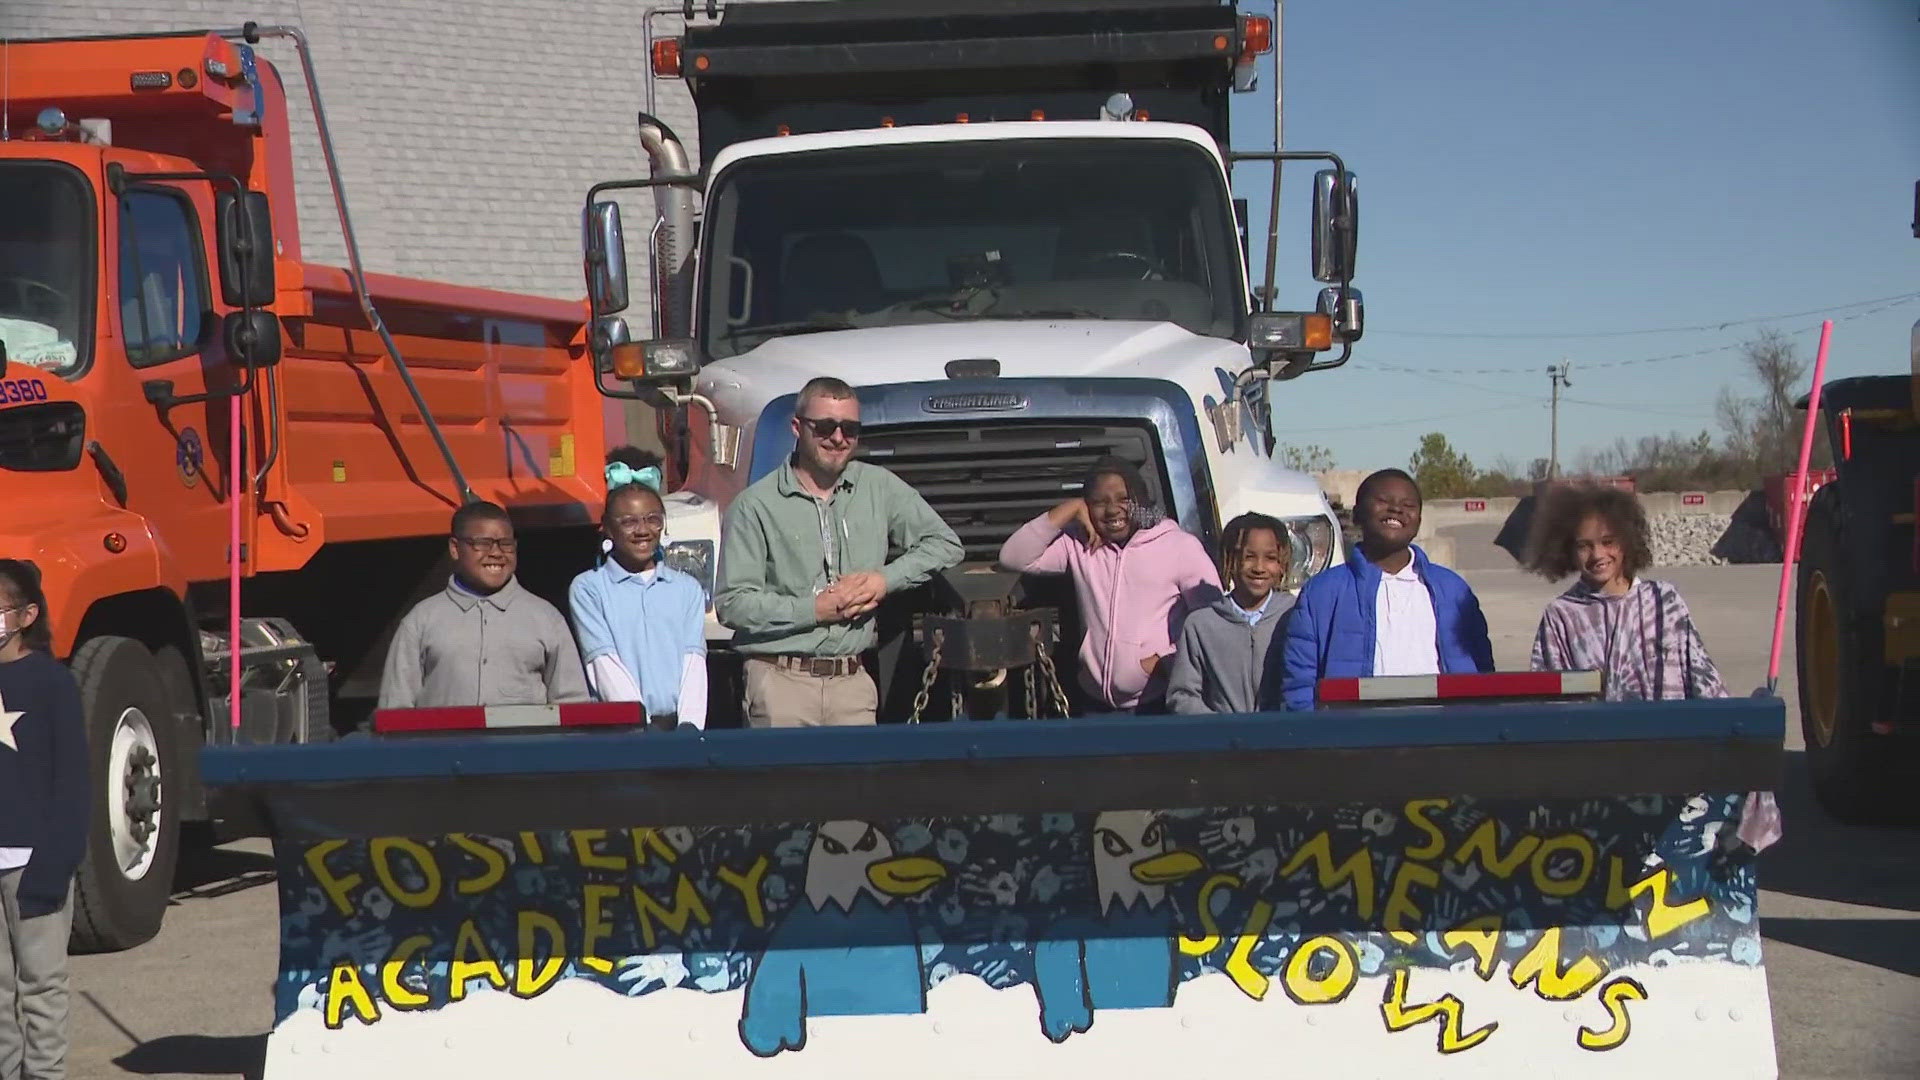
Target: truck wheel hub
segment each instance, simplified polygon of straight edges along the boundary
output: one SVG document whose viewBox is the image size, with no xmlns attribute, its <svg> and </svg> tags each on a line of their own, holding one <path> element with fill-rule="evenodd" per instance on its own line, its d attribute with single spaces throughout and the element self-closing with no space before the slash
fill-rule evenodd
<svg viewBox="0 0 1920 1080">
<path fill-rule="evenodd" d="M 106 813 L 116 865 L 128 880 L 141 880 L 152 867 L 163 801 L 163 790 L 157 741 L 152 723 L 140 708 L 128 706 L 117 718 L 110 742 Z"/>
</svg>

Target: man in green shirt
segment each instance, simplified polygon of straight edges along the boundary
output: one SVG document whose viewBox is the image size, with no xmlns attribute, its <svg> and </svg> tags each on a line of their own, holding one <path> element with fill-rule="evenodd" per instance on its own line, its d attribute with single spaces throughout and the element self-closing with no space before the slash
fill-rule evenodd
<svg viewBox="0 0 1920 1080">
<path fill-rule="evenodd" d="M 873 615 L 885 596 L 922 583 L 961 560 L 964 551 L 955 533 L 909 485 L 883 467 L 852 460 L 860 433 L 859 402 L 849 384 L 829 376 L 810 380 L 798 395 L 793 423 L 796 445 L 793 457 L 740 493 L 727 513 L 714 607 L 716 618 L 734 631 L 733 646 L 746 658 L 747 722 L 754 727 L 872 724 L 876 721 L 877 687 L 861 665 L 860 655 L 877 643 Z M 888 563 L 890 547 L 900 555 Z"/>
</svg>

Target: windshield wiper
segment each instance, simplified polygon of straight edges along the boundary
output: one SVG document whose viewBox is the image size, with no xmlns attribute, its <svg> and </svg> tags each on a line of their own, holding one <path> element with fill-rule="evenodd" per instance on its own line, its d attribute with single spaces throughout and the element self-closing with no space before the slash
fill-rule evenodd
<svg viewBox="0 0 1920 1080">
<path fill-rule="evenodd" d="M 1093 318 L 1104 319 L 1112 317 L 1106 313 L 1083 308 L 1055 308 L 1051 309 L 1040 309 L 1005 311 L 990 310 L 981 314 L 980 318 L 1001 318 L 1012 319 L 1035 318 Z"/>
<path fill-rule="evenodd" d="M 728 330 L 725 335 L 731 340 L 751 333 L 770 336 L 803 334 L 858 329 L 855 323 L 845 319 L 823 319 L 817 318 L 790 322 L 736 327 Z"/>
</svg>

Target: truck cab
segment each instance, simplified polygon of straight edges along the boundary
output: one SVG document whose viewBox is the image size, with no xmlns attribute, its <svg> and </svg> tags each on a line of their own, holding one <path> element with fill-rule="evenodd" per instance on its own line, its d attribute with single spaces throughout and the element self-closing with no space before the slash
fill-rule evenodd
<svg viewBox="0 0 1920 1080">
<path fill-rule="evenodd" d="M 362 272 L 336 174 L 332 192 L 351 262 L 345 269 L 303 259 L 287 103 L 277 70 L 253 49 L 263 35 L 297 37 L 311 90 L 315 75 L 297 30 L 249 26 L 229 31 L 0 42 L 9 93 L 0 105 L 0 489 L 11 509 L 0 529 L 0 553 L 33 562 L 42 576 L 55 652 L 81 684 L 95 796 L 87 858 L 79 868 L 74 943 L 80 952 L 127 948 L 153 937 L 167 908 L 185 825 L 214 825 L 195 767 L 205 744 L 329 742 L 371 712 L 391 631 L 414 601 L 445 586 L 448 517 L 467 499 L 494 500 L 518 519 L 528 589 L 562 599 L 571 573 L 591 562 L 601 487 L 603 401 L 584 356 L 585 305 Z M 331 146 L 323 120 L 316 126 L 331 166 Z"/>
<path fill-rule="evenodd" d="M 651 398 L 670 412 L 670 558 L 712 587 L 724 514 L 731 498 L 790 454 L 794 395 L 811 376 L 836 375 L 859 390 L 864 427 L 859 454 L 909 481 L 960 535 L 967 561 L 881 623 L 882 712 L 902 712 L 924 679 L 912 626 L 929 611 L 996 617 L 1037 611 L 1063 643 L 1077 632 L 1063 586 L 994 570 L 999 545 L 1024 522 L 1075 492 L 1088 465 L 1109 453 L 1133 462 L 1169 515 L 1208 544 L 1235 514 L 1256 510 L 1283 519 L 1292 535 L 1294 587 L 1338 557 L 1338 523 L 1316 480 L 1277 463 L 1268 382 L 1341 363 L 1360 331 L 1360 295 L 1350 284 L 1357 207 L 1353 177 L 1335 155 L 1233 154 L 1227 134 L 1228 100 L 1272 41 L 1272 24 L 1214 0 L 1052 0 L 983 14 L 962 4 L 740 3 L 651 47 L 655 78 L 684 80 L 697 107 L 702 167 L 667 125 L 643 113 L 641 136 L 656 169 L 650 180 L 597 184 L 585 215 L 589 285 L 602 390 Z M 1273 311 L 1270 254 L 1264 300 L 1256 300 L 1230 164 L 1250 156 L 1273 165 L 1276 197 L 1281 158 L 1332 162 L 1315 180 L 1315 274 L 1329 285 L 1313 312 Z M 654 191 L 659 218 L 646 249 L 629 252 L 616 199 L 638 187 Z M 650 340 L 625 321 L 625 267 L 647 262 L 658 302 Z M 995 656 L 972 652 L 980 680 L 1029 655 Z M 709 620 L 710 645 L 721 654 L 729 631 Z"/>
</svg>

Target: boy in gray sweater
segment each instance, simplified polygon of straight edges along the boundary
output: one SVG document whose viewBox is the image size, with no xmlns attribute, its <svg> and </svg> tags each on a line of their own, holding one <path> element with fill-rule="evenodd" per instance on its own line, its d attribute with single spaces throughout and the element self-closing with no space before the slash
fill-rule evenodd
<svg viewBox="0 0 1920 1080">
<path fill-rule="evenodd" d="M 1288 573 L 1291 557 L 1287 530 L 1277 519 L 1251 512 L 1230 521 L 1222 532 L 1222 579 L 1231 591 L 1208 608 L 1189 613 L 1169 673 L 1168 710 L 1176 714 L 1241 713 L 1280 708 L 1282 628 L 1295 599 L 1278 588 Z"/>
</svg>

